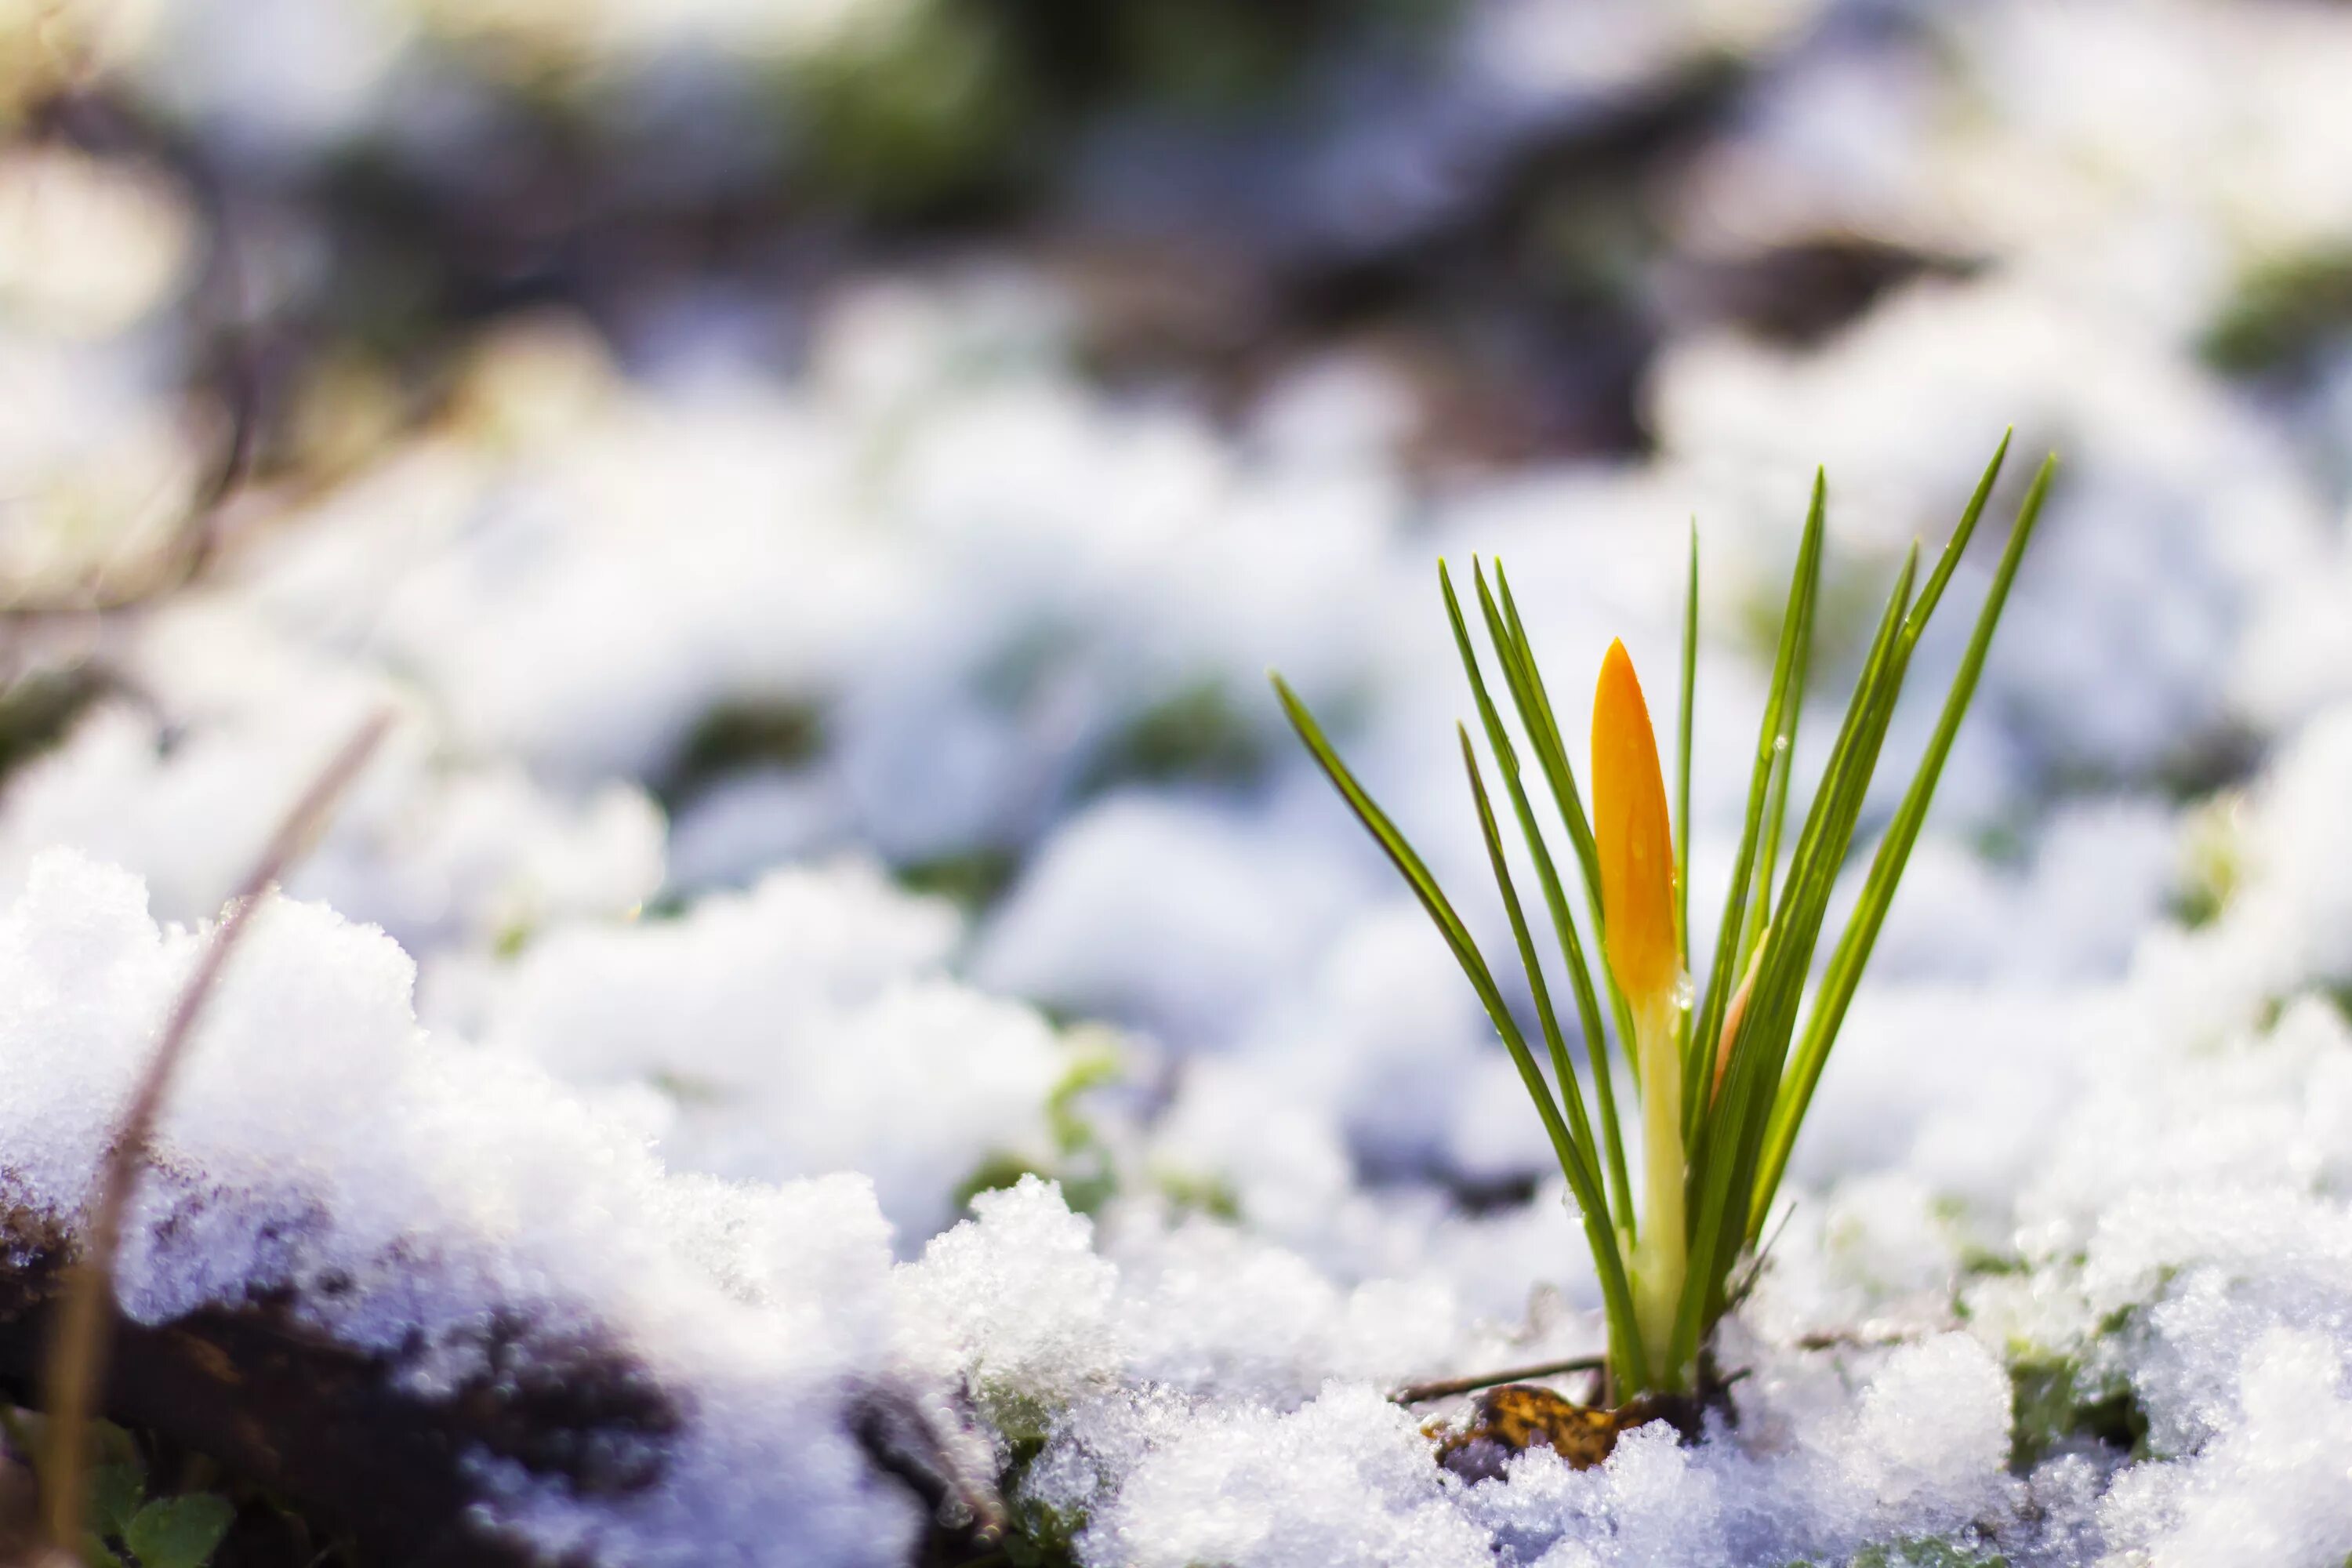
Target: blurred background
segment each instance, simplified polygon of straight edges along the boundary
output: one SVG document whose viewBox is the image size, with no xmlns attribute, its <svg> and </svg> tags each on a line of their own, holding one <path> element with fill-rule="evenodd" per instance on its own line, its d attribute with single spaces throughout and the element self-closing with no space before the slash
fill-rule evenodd
<svg viewBox="0 0 2352 1568">
<path fill-rule="evenodd" d="M 1992 1035 L 1969 1065 L 1867 1074 L 1822 1114 L 1815 1166 L 1904 1163 L 1938 1191 L 2000 1193 L 2053 1081 L 1987 1018 L 2114 975 L 2149 920 L 2210 918 L 2234 877 L 2234 791 L 2312 714 L 2351 691 L 2352 7 L 2253 0 L 0 0 L 0 879 L 61 840 L 133 866 L 171 919 L 214 909 L 305 772 L 368 702 L 395 700 L 403 730 L 295 890 L 388 929 L 418 962 L 426 1019 L 538 1059 L 643 1124 L 677 1164 L 748 1176 L 862 1168 L 913 1246 L 994 1170 L 1099 1177 L 1105 1149 L 1041 1108 L 1058 1087 L 1117 1079 L 1170 1199 L 1249 1219 L 1346 1272 L 1381 1268 L 1412 1203 L 1476 1215 L 1526 1205 L 1549 1161 L 1534 1118 L 1445 957 L 1282 728 L 1263 673 L 1281 667 L 1469 903 L 1485 876 L 1446 726 L 1466 709 L 1431 578 L 1436 556 L 1502 551 L 1576 730 L 1600 649 L 1623 635 L 1665 710 L 1691 518 L 1705 554 L 1694 911 L 1727 862 L 1779 603 L 1814 464 L 1832 483 L 1825 689 L 1836 694 L 1904 547 L 1940 542 L 2004 428 L 2019 432 L 1998 518 L 2045 448 L 2065 471 L 1879 967 L 1941 998 L 1928 1022 L 1884 992 L 1881 1032 Z M 876 1011 L 885 981 L 934 969 L 1039 1010 L 1051 1047 L 975 1014 Z M 1905 773 L 1933 712 L 1922 703 L 1889 748 Z M 1968 611 L 1921 658 L 1939 689 Z M 845 1018 L 892 1044 L 844 1066 Z M 1496 1301 L 1523 1303 L 1527 1262 L 1496 1274 Z"/>
<path fill-rule="evenodd" d="M 1302 365 L 1340 351 L 1376 359 L 1407 394 L 1407 451 L 1430 470 L 1647 449 L 1655 437 L 1639 387 L 1661 338 L 1732 321 L 1781 342 L 1815 340 L 1912 276 L 1966 274 L 2003 241 L 1913 182 L 1937 132 L 1983 106 L 1936 7 L 1817 4 L 1496 4 L 1489 0 L 706 0 L 544 5 L 500 0 L 13 0 L 6 19 L 15 309 L 26 323 L 89 339 L 171 317 L 181 379 L 217 420 L 248 416 L 255 478 L 333 466 L 450 405 L 467 350 L 499 321 L 557 321 L 639 378 L 805 367 L 830 299 L 866 278 L 1016 270 L 1066 316 L 1057 342 L 1104 391 L 1182 399 L 1229 424 Z"/>
</svg>

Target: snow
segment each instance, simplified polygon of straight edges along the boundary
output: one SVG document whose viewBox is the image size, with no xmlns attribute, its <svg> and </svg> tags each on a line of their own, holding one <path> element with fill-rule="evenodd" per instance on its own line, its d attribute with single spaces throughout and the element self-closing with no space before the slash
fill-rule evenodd
<svg viewBox="0 0 2352 1568">
<path fill-rule="evenodd" d="M 917 1522 L 908 1500 L 874 1479 L 844 1426 L 846 1390 L 883 1346 L 889 1235 L 866 1180 L 849 1176 L 760 1190 L 665 1173 L 636 1139 L 567 1095 L 540 1070 L 421 1033 L 408 1006 L 413 965 L 387 938 L 316 906 L 273 900 L 226 973 L 158 1132 L 155 1171 L 133 1209 L 116 1285 L 124 1312 L 145 1323 L 282 1289 L 297 1312 L 347 1345 L 385 1357 L 389 1375 L 420 1397 L 444 1397 L 485 1370 L 483 1340 L 494 1314 L 509 1314 L 554 1342 L 566 1331 L 605 1338 L 690 1411 L 655 1485 L 591 1514 L 568 1502 L 562 1480 L 481 1457 L 482 1507 L 490 1524 L 617 1561 L 683 1562 L 732 1550 L 772 1562 L 845 1561 L 902 1550 Z M 101 1152 L 165 1004 L 204 940 L 198 931 L 153 923 L 136 879 L 59 850 L 38 858 L 0 925 L 0 965 L 12 978 L 1 1019 L 11 1198 L 41 1218 L 66 1223 L 89 1201 Z M 755 1497 L 735 1483 L 756 1468 L 776 1478 Z"/>
<path fill-rule="evenodd" d="M 1091 380 L 1076 310 L 1049 278 L 989 266 L 861 282 L 814 308 L 792 369 L 612 351 L 580 320 L 532 314 L 482 328 L 436 416 L 328 471 L 273 479 L 200 584 L 37 653 L 107 678 L 54 742 L 0 779 L 0 1180 L 24 1215 L 69 1226 L 152 1034 L 226 898 L 310 774 L 366 711 L 394 710 L 390 738 L 235 958 L 168 1106 L 117 1289 L 142 1323 L 267 1295 L 430 1401 L 484 1375 L 489 1324 L 519 1318 L 543 1371 L 582 1342 L 610 1351 L 680 1414 L 649 1487 L 595 1498 L 488 1451 L 464 1456 L 485 1526 L 585 1563 L 899 1563 L 915 1555 L 922 1509 L 854 1439 L 858 1400 L 885 1388 L 970 1431 L 1024 1530 L 1087 1565 L 1989 1563 L 2059 1566 L 2343 1563 L 2352 1544 L 2352 558 L 2343 349 L 2300 387 L 2225 380 L 2198 343 L 2261 260 L 2341 246 L 2350 20 L 2320 6 L 2069 4 L 1876 7 L 1799 44 L 1815 7 L 1468 5 L 1448 59 L 1392 115 L 1325 103 L 1297 163 L 1264 170 L 1276 252 L 1349 254 L 1444 220 L 1437 153 L 1475 163 L 1723 46 L 1759 61 L 1734 114 L 1654 194 L 1679 255 L 1726 261 L 1845 231 L 1983 262 L 1898 286 L 1818 342 L 1769 342 L 1657 299 L 1662 342 L 1641 396 L 1654 452 L 1434 477 L 1412 465 L 1415 384 L 1373 354 L 1320 353 L 1232 417 Z M 1583 732 L 1583 675 L 1619 635 L 1658 684 L 1676 648 L 1688 518 L 1703 534 L 1692 918 L 1704 942 L 1736 837 L 1773 610 L 1816 462 L 1831 484 L 1825 668 L 1839 674 L 1904 548 L 1940 542 L 2002 428 L 2016 426 L 1990 534 L 2047 447 L 2063 463 L 1968 727 L 1794 1156 L 1786 1220 L 1720 1351 L 1741 1381 L 1700 1442 L 1644 1426 L 1589 1472 L 1538 1448 L 1475 1486 L 1440 1469 L 1396 1386 L 1598 1349 L 1598 1289 L 1538 1123 L 1445 948 L 1287 735 L 1263 675 L 1291 679 L 1489 942 L 1504 934 L 1447 726 L 1468 715 L 1431 566 L 1504 558 L 1569 735 Z M 127 160 L 53 151 L 0 158 L 1 574 L 15 594 L 83 588 L 152 551 L 205 472 L 212 421 L 181 392 L 192 348 L 166 321 L 198 244 L 187 193 Z M 186 135 L 302 165 L 361 143 L 462 183 L 472 135 L 514 105 L 460 6 L 161 3 L 112 45 Z M 801 63 L 920 18 L 891 3 L 650 6 L 516 7 L 507 58 L 600 60 L 618 126 L 697 50 Z M 1980 543 L 1919 656 L 1868 820 L 1890 810 L 1989 571 Z M 1089 152 L 1074 201 L 1115 216 L 1119 150 Z M 1281 195 L 1377 173 L 1348 212 Z M 1832 729 L 1817 706 L 1800 738 L 1802 774 Z M 408 102 L 473 104 L 425 135 Z"/>
<path fill-rule="evenodd" d="M 478 941 L 512 941 L 557 917 L 624 911 L 652 894 L 662 881 L 661 822 L 640 790 L 615 782 L 574 803 L 551 796 L 510 763 L 453 768 L 432 757 L 419 724 L 402 731 L 365 775 L 351 805 L 291 884 L 424 950 L 459 933 Z M 103 705 L 85 715 L 60 746 L 9 780 L 0 815 L 0 885 L 16 886 L 41 848 L 67 842 L 142 870 L 159 912 L 184 921 L 214 911 L 243 877 L 302 787 L 356 721 L 341 694 L 327 693 L 302 711 L 215 725 L 168 746 L 161 724 L 122 705 Z"/>
<path fill-rule="evenodd" d="M 1091 1520 L 1078 1543 L 1082 1561 L 1172 1568 L 1204 1561 L 1463 1568 L 1492 1560 L 1484 1533 L 1457 1510 L 1409 1415 L 1368 1387 L 1337 1384 L 1293 1412 L 1242 1411 L 1196 1420 L 1149 1452 L 1121 1479 L 1114 1500 Z"/>
<path fill-rule="evenodd" d="M 871 867 L 847 864 L 822 871 L 782 870 L 743 895 L 714 895 L 677 920 L 562 929 L 481 982 L 473 1029 L 486 1048 L 533 1060 L 570 1084 L 652 1096 L 661 1156 L 671 1168 L 767 1181 L 854 1169 L 872 1178 L 884 1210 L 910 1239 L 927 1236 L 954 1220 L 960 1187 L 994 1156 L 1047 1164 L 1055 1155 L 1045 1102 L 1074 1064 L 1074 1052 L 1032 1008 L 954 984 L 941 971 L 961 924 L 943 903 L 899 895 Z"/>
</svg>

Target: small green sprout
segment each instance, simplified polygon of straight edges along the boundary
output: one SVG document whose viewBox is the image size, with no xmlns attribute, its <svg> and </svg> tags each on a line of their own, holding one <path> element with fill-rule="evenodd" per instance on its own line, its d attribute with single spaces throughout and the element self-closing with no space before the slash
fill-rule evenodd
<svg viewBox="0 0 2352 1568">
<path fill-rule="evenodd" d="M 206 1568 L 236 1518 L 236 1503 L 205 1483 L 215 1478 L 212 1466 L 198 1458 L 184 1465 L 180 1488 L 151 1496 L 152 1475 L 139 1442 L 125 1429 L 107 1421 L 89 1421 L 83 1434 L 91 1462 L 86 1471 L 79 1559 L 90 1568 Z M 19 1454 L 39 1452 L 47 1423 L 42 1415 L 0 1404 L 0 1429 Z M 71 1561 L 70 1553 L 54 1553 L 44 1561 Z"/>
<path fill-rule="evenodd" d="M 1580 1076 L 1508 860 L 1486 781 L 1466 725 L 1456 728 L 1475 807 L 1551 1069 L 1548 1078 L 1483 953 L 1422 859 L 1342 763 L 1310 712 L 1278 675 L 1273 684 L 1299 737 L 1416 894 L 1463 968 L 1517 1067 L 1579 1208 L 1604 1300 L 1612 1384 L 1621 1398 L 1690 1392 L 1714 1328 L 1736 1299 L 1743 1261 L 1754 1258 L 1792 1146 L 1923 822 L 2055 468 L 2047 458 L 2031 483 L 1930 740 L 1871 863 L 1859 900 L 1817 974 L 1815 964 L 1833 887 L 1854 846 L 1864 803 L 1913 653 L 1985 508 L 2008 453 L 2005 436 L 1925 585 L 1917 585 L 1916 543 L 1899 572 L 1784 869 L 1780 857 L 1791 804 L 1790 777 L 1822 579 L 1825 481 L 1817 476 L 1780 628 L 1736 859 L 1702 990 L 1693 983 L 1687 910 L 1690 761 L 1698 576 L 1695 527 L 1685 606 L 1673 822 L 1646 702 L 1622 644 L 1611 647 L 1595 696 L 1591 818 L 1502 564 L 1473 563 L 1478 612 L 1520 731 L 1570 840 L 1601 961 L 1597 986 L 1592 964 L 1448 570 L 1440 563 L 1440 586 L 1484 734 L 1557 938 L 1591 1067 Z M 1606 1007 L 1639 1100 L 1643 1138 L 1642 1205 L 1634 1202 L 1602 1009 Z"/>
</svg>

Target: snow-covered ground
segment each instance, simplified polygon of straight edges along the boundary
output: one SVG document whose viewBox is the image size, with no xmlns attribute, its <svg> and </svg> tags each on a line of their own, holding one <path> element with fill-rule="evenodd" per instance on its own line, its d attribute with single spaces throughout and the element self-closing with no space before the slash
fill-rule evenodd
<svg viewBox="0 0 2352 1568">
<path fill-rule="evenodd" d="M 979 1434 L 1029 1544 L 1112 1564 L 2342 1563 L 2352 1551 L 2352 353 L 2315 331 L 2303 374 L 2245 380 L 2214 369 L 2213 331 L 2283 259 L 2338 258 L 2352 233 L 2352 14 L 2311 5 L 2021 3 L 1971 7 L 1681 5 L 1608 58 L 1543 5 L 1474 6 L 1463 56 L 1536 82 L 1494 116 L 1561 114 L 1706 47 L 1785 50 L 1665 195 L 1693 256 L 1849 232 L 1968 256 L 1801 349 L 1699 321 L 1669 332 L 1643 388 L 1653 455 L 1433 479 L 1407 458 L 1416 388 L 1370 355 L 1306 363 L 1234 419 L 1092 384 L 1055 286 L 1017 267 L 871 280 L 824 305 L 802 366 L 627 374 L 570 318 L 521 315 L 480 329 L 439 418 L 239 498 L 226 545 L 196 584 L 136 612 L 27 629 L 20 663 L 84 658 L 106 675 L 59 740 L 0 783 L 0 1171 L 14 1206 L 68 1221 L 198 935 L 318 763 L 377 705 L 399 715 L 389 741 L 237 957 L 170 1106 L 119 1292 L 150 1323 L 267 1289 L 427 1396 L 478 1369 L 487 1324 L 516 1316 L 633 1356 L 684 1413 L 649 1487 L 594 1499 L 477 1455 L 486 1527 L 606 1563 L 906 1563 L 921 1510 L 852 1439 L 857 1400 L 889 1387 Z M 1264 672 L 1301 690 L 1487 939 L 1503 936 L 1448 727 L 1470 710 L 1433 583 L 1435 560 L 1503 559 L 1570 733 L 1612 636 L 1667 690 L 1691 516 L 1703 545 L 1692 908 L 1704 942 L 1736 838 L 1777 604 L 1816 463 L 1832 487 L 1824 663 L 1842 679 L 1905 547 L 1941 542 L 2002 429 L 2016 426 L 1997 525 L 2044 448 L 2063 470 L 1915 862 L 1795 1155 L 1789 1218 L 1723 1344 L 1739 1419 L 1695 1447 L 1645 1427 L 1585 1473 L 1538 1449 L 1476 1486 L 1440 1470 L 1392 1387 L 1597 1349 L 1599 1294 L 1535 1114 L 1447 952 L 1286 731 Z M 46 153 L 0 157 L 0 486 L 12 508 L 0 569 L 29 594 L 131 573 L 200 487 L 214 429 L 178 395 L 194 205 L 149 170 Z M 465 7 L 281 2 L 320 68 L 297 95 L 226 7 L 173 0 L 108 43 L 192 125 L 232 103 L 279 121 L 205 132 L 308 159 L 354 136 L 424 150 L 391 113 Z M 503 47 L 656 56 L 712 28 L 781 57 L 886 24 L 891 5 L 644 6 L 519 7 Z M 1933 721 L 1932 693 L 1897 717 L 1879 821 Z M 1921 647 L 1923 689 L 1958 658 L 1964 608 Z M 1827 746 L 1819 708 L 1800 735 L 1801 778 Z"/>
</svg>

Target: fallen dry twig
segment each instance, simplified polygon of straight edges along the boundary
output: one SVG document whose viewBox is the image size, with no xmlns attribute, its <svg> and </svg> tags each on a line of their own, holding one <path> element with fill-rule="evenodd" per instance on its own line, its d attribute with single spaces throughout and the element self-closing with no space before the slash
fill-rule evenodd
<svg viewBox="0 0 2352 1568">
<path fill-rule="evenodd" d="M 1570 1373 L 1598 1372 L 1605 1367 L 1604 1356 L 1591 1354 L 1477 1375 L 1412 1384 L 1400 1389 L 1390 1396 L 1394 1403 L 1404 1405 L 1422 1403 L 1515 1382 Z"/>
</svg>

